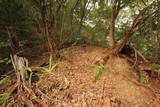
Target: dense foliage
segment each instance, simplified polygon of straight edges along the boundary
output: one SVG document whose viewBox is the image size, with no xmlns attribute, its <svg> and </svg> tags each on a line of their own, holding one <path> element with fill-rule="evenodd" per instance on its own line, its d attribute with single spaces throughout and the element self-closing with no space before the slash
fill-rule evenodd
<svg viewBox="0 0 160 107">
<path fill-rule="evenodd" d="M 10 49 L 12 53 L 23 51 L 23 47 L 30 43 L 32 38 L 36 38 L 37 40 L 41 37 L 46 42 L 41 42 L 40 38 L 39 43 L 44 46 L 48 39 L 49 44 L 53 44 L 54 41 L 54 47 L 49 45 L 50 50 L 58 49 L 75 44 L 87 43 L 87 44 L 103 46 L 106 47 L 114 45 L 116 43 L 120 43 L 125 33 L 133 22 L 133 20 L 140 11 L 154 2 L 154 0 L 135 0 L 131 1 L 125 0 L 27 0 L 0 0 L 0 46 L 1 48 L 5 47 Z M 160 49 L 159 42 L 160 37 L 159 33 L 159 29 L 160 24 L 159 19 L 160 19 L 159 10 L 155 11 L 159 8 L 158 0 L 152 5 L 151 5 L 145 14 L 144 19 L 139 25 L 132 38 L 129 44 L 133 46 L 144 54 L 148 56 L 159 57 L 160 53 L 158 53 Z M 36 35 L 42 35 L 40 36 L 34 36 Z"/>
</svg>

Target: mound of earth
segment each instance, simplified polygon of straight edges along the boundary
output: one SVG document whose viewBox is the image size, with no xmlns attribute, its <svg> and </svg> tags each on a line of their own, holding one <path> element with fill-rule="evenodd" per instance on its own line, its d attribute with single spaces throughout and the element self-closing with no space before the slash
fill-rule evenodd
<svg viewBox="0 0 160 107">
<path fill-rule="evenodd" d="M 64 58 L 60 59 L 60 64 L 52 73 L 52 74 L 41 76 L 38 81 L 34 83 L 33 88 L 39 98 L 42 99 L 41 105 L 48 107 L 89 107 L 160 107 L 160 100 L 159 85 L 160 81 L 155 78 L 150 77 L 147 73 L 143 72 L 145 82 L 141 84 L 138 80 L 139 78 L 134 70 L 133 66 L 124 58 L 117 56 L 110 57 L 107 61 L 104 66 L 105 71 L 100 78 L 100 79 L 93 83 L 94 78 L 93 77 L 93 72 L 92 72 L 95 67 L 99 66 L 97 62 L 101 62 L 101 59 L 106 56 L 109 52 L 108 48 L 97 47 L 85 45 L 75 46 L 65 49 L 63 49 L 61 53 Z M 48 60 L 48 55 L 44 54 L 43 56 L 34 62 L 32 62 L 33 64 L 38 63 L 42 60 Z"/>
<path fill-rule="evenodd" d="M 156 107 L 160 106 L 160 96 L 156 91 L 160 87 L 155 87 L 159 82 L 158 80 L 156 85 L 151 83 L 154 81 L 151 81 L 149 76 L 146 73 L 145 79 L 145 83 L 141 84 L 138 80 L 138 76 L 134 71 L 133 67 L 123 58 L 116 56 L 109 58 L 107 62 L 104 66 L 105 72 L 97 82 L 93 82 L 93 72 L 90 72 L 97 66 L 96 62 L 106 55 L 108 50 L 106 48 L 89 46 L 83 45 L 85 46 L 75 46 L 67 49 L 65 53 L 66 60 L 62 60 L 58 68 L 54 71 L 52 75 L 42 77 L 36 84 L 39 90 L 43 91 L 47 90 L 46 95 L 50 98 L 54 99 L 47 99 L 44 95 L 42 98 L 45 104 L 51 106 L 64 106 L 69 107 L 67 106 L 86 107 L 97 107 L 101 106 L 106 107 L 129 107 L 127 106 L 134 107 Z"/>
</svg>

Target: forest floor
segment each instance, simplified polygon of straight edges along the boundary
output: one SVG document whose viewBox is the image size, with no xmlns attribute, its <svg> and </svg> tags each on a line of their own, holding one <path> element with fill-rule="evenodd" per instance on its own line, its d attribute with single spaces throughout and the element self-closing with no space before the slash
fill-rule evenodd
<svg viewBox="0 0 160 107">
<path fill-rule="evenodd" d="M 94 82 L 93 70 L 98 66 L 102 66 L 97 64 L 97 61 L 100 62 L 102 58 L 110 51 L 106 48 L 92 46 L 84 45 L 75 46 L 62 50 L 61 54 L 64 58 L 59 60 L 60 64 L 58 66 L 52 73 L 48 75 L 40 76 L 37 81 L 32 82 L 32 88 L 38 97 L 38 98 L 42 99 L 41 104 L 37 104 L 38 107 L 42 105 L 45 107 L 104 107 L 160 107 L 160 82 L 159 78 L 157 78 L 150 76 L 145 72 L 142 72 L 144 77 L 142 78 L 144 79 L 143 83 L 139 82 L 139 77 L 135 71 L 132 65 L 124 58 L 118 56 L 114 56 L 108 59 L 107 64 L 103 65 L 104 71 L 100 79 Z M 30 66 L 39 66 L 45 62 L 47 62 L 49 58 L 49 53 L 44 53 L 36 58 L 29 61 Z"/>
</svg>

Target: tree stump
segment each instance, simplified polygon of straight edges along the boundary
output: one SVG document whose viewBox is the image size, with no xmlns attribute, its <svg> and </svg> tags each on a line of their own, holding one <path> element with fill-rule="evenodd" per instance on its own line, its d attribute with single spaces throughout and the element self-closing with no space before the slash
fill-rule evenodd
<svg viewBox="0 0 160 107">
<path fill-rule="evenodd" d="M 26 58 L 17 56 L 18 55 L 10 55 L 11 57 L 12 64 L 15 72 L 16 74 L 17 80 L 15 84 L 9 88 L 8 89 L 5 93 L 3 97 L 8 100 L 10 96 L 14 91 L 14 90 L 18 90 L 16 91 L 17 93 L 17 99 L 16 99 L 19 105 L 20 103 L 21 107 L 22 105 L 26 105 L 30 107 L 34 107 L 34 105 L 30 99 L 31 99 L 31 97 L 35 96 L 35 95 L 32 89 L 28 87 L 28 85 L 26 81 L 28 77 L 27 72 L 24 71 L 24 67 L 28 67 L 28 60 Z M 8 103 L 8 105 L 12 105 L 14 104 Z"/>
</svg>

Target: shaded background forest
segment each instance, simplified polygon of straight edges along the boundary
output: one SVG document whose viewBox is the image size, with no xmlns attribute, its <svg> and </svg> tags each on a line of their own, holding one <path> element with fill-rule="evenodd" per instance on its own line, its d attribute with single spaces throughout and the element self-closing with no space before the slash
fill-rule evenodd
<svg viewBox="0 0 160 107">
<path fill-rule="evenodd" d="M 160 56 L 160 14 L 159 10 L 160 5 L 159 0 L 95 0 L 0 0 L 0 67 L 1 75 L 7 68 L 8 64 L 10 64 L 10 59 L 8 55 L 18 53 L 16 54 L 22 55 L 29 58 L 35 57 L 44 52 L 50 51 L 56 53 L 61 49 L 67 47 L 80 44 L 86 44 L 105 47 L 111 47 L 118 43 L 122 41 L 125 34 L 128 30 L 136 16 L 138 15 L 141 10 L 148 6 L 148 7 L 144 15 L 143 21 L 139 24 L 129 42 L 129 46 L 130 45 L 140 51 L 144 55 L 157 61 Z"/>
</svg>

